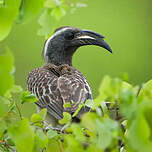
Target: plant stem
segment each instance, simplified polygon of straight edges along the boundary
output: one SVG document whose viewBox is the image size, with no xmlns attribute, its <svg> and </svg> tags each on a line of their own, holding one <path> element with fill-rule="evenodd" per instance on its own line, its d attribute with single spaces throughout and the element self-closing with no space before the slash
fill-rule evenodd
<svg viewBox="0 0 152 152">
<path fill-rule="evenodd" d="M 20 119 L 22 120 L 22 115 L 19 107 L 16 102 L 15 104 L 19 114 Z"/>
</svg>

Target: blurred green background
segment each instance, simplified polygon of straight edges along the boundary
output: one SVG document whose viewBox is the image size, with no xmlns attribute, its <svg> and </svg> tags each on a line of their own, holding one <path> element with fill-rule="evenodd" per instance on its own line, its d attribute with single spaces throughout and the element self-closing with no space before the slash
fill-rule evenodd
<svg viewBox="0 0 152 152">
<path fill-rule="evenodd" d="M 151 0 L 140 1 L 142 0 L 123 0 L 125 1 L 120 0 L 114 1 L 102 0 L 86 1 L 84 2 L 89 6 L 85 8 L 79 8 L 74 14 L 68 13 L 58 24 L 58 26 L 73 26 L 78 27 L 82 29 L 87 29 L 96 31 L 100 33 L 107 38 L 105 39 L 112 48 L 114 54 L 111 54 L 105 50 L 101 48 L 94 46 L 86 46 L 79 49 L 76 53 L 73 58 L 73 65 L 81 71 L 85 75 L 89 82 L 91 86 L 93 93 L 93 97 L 97 96 L 98 92 L 97 90 L 99 86 L 101 80 L 104 75 L 110 75 L 114 77 L 119 77 L 125 72 L 129 73 L 130 81 L 135 84 L 139 84 L 148 80 L 152 78 L 151 61 L 152 63 L 152 44 L 151 46 L 152 38 L 152 10 L 151 8 L 152 4 Z M 29 71 L 44 64 L 41 54 L 43 49 L 44 41 L 45 41 L 44 37 L 38 36 L 37 33 L 39 26 L 37 22 L 37 17 L 33 21 L 27 24 L 19 24 L 14 26 L 11 32 L 7 38 L 0 44 L 0 49 L 4 50 L 3 49 L 7 46 L 12 50 L 15 57 L 16 74 L 15 74 L 16 84 L 19 84 L 26 88 L 26 78 Z M 52 19 L 52 25 L 54 24 Z"/>
</svg>

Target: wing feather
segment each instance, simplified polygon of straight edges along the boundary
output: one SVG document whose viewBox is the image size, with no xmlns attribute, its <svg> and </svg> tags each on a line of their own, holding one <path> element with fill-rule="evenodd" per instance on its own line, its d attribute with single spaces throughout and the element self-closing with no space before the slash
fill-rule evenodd
<svg viewBox="0 0 152 152">
<path fill-rule="evenodd" d="M 76 111 L 79 105 L 79 104 L 83 103 L 88 99 L 92 99 L 91 92 L 88 92 L 87 88 L 86 90 L 86 85 L 88 85 L 88 83 L 84 83 L 80 78 L 81 77 L 77 78 L 74 74 L 72 75 L 64 75 L 60 77 L 59 76 L 58 83 L 58 87 L 64 104 L 68 102 L 71 102 L 71 106 L 70 107 L 63 109 L 66 111 L 70 113 L 72 113 Z M 90 96 L 87 95 L 90 94 Z"/>
<path fill-rule="evenodd" d="M 71 73 L 65 73 L 61 75 L 61 71 L 46 69 L 42 67 L 43 68 L 37 68 L 30 72 L 28 76 L 27 83 L 28 90 L 32 93 L 36 94 L 36 95 L 39 100 L 39 101 L 35 103 L 41 108 L 47 108 L 49 114 L 53 116 L 58 120 L 63 118 L 63 112 L 65 111 L 71 113 L 75 112 L 80 104 L 84 102 L 88 99 L 92 99 L 92 96 L 90 88 L 86 80 L 82 74 L 77 69 L 73 69 L 73 66 Z M 71 107 L 65 108 L 62 105 L 68 102 L 71 102 Z"/>
</svg>

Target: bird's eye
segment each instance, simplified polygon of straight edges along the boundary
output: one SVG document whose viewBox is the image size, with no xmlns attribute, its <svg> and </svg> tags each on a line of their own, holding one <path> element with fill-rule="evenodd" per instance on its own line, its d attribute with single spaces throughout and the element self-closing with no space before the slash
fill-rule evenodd
<svg viewBox="0 0 152 152">
<path fill-rule="evenodd" d="M 66 40 L 72 40 L 74 37 L 74 33 L 68 32 L 67 33 L 66 32 L 64 36 Z"/>
</svg>

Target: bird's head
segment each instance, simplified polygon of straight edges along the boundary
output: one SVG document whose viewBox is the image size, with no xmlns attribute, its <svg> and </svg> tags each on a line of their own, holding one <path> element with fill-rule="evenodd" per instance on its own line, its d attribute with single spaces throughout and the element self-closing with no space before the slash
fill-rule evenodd
<svg viewBox="0 0 152 152">
<path fill-rule="evenodd" d="M 52 63 L 56 65 L 67 64 L 72 65 L 72 56 L 76 50 L 78 48 L 85 45 L 96 45 L 104 48 L 110 52 L 112 52 L 111 48 L 110 47 L 104 40 L 104 36 L 96 32 L 91 31 L 87 30 L 81 30 L 77 28 L 71 27 L 62 27 L 57 29 L 56 29 L 53 35 L 46 41 L 43 52 L 43 55 L 46 62 Z"/>
</svg>

